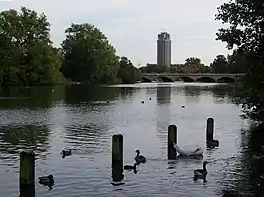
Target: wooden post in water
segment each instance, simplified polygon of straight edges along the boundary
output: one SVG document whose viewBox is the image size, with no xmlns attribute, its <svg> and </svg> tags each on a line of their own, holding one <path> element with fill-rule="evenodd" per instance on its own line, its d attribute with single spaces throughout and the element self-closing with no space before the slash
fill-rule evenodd
<svg viewBox="0 0 264 197">
<path fill-rule="evenodd" d="M 206 142 L 212 142 L 214 138 L 213 134 L 214 132 L 214 120 L 213 118 L 209 118 L 207 119 L 206 134 Z"/>
<path fill-rule="evenodd" d="M 33 151 L 31 152 L 26 152 L 24 151 L 20 153 L 20 185 L 19 183 L 20 191 L 20 197 L 35 197 L 35 155 Z"/>
<path fill-rule="evenodd" d="M 123 177 L 124 177 L 123 172 L 123 135 L 121 134 L 116 134 L 118 135 L 113 135 L 112 140 L 112 174 L 113 182 L 118 182 L 122 181 Z"/>
<path fill-rule="evenodd" d="M 168 142 L 167 146 L 168 150 L 168 158 L 169 160 L 173 160 L 176 159 L 176 154 L 177 156 L 175 148 L 173 146 L 175 142 L 177 145 L 177 129 L 176 125 L 169 125 L 168 128 Z"/>
</svg>

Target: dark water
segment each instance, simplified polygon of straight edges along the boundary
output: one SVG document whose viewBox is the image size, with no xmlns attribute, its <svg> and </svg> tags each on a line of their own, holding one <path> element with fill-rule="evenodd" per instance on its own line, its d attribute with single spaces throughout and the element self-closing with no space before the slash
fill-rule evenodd
<svg viewBox="0 0 264 197">
<path fill-rule="evenodd" d="M 36 166 L 36 196 L 40 197 L 49 196 L 66 197 L 89 196 L 201 196 L 221 196 L 222 190 L 236 188 L 247 195 L 260 196 L 263 189 L 263 180 L 259 177 L 264 174 L 263 152 L 260 147 L 263 143 L 263 134 L 260 138 L 261 132 L 249 132 L 250 126 L 248 122 L 239 118 L 241 108 L 233 104 L 230 98 L 230 92 L 224 88 L 211 87 L 207 84 L 195 83 L 191 84 L 181 83 L 163 85 L 153 84 L 138 84 L 130 86 L 123 85 L 110 87 L 90 88 L 83 85 L 75 85 L 68 87 L 9 88 L 0 90 L 0 143 L 0 196 L 17 197 L 19 193 L 18 189 L 19 151 L 27 149 L 33 149 L 37 155 Z M 208 175 L 206 184 L 201 181 L 193 182 L 193 169 L 201 168 L 203 160 L 181 159 L 174 161 L 167 161 L 167 128 L 169 124 L 176 124 L 178 128 L 178 146 L 190 146 L 194 144 L 199 144 L 205 146 L 205 126 L 207 117 L 213 117 L 215 121 L 215 138 L 220 141 L 220 147 L 212 150 L 205 150 L 203 158 L 213 163 L 208 164 Z M 136 149 L 140 149 L 149 161 L 144 165 L 140 165 L 137 174 L 124 171 L 124 179 L 125 185 L 115 187 L 111 185 L 111 140 L 112 134 L 122 133 L 124 137 L 124 164 L 133 164 Z M 37 177 L 50 174 L 51 172 L 55 178 L 55 184 L 52 190 L 37 183 Z M 72 156 L 62 159 L 59 153 L 64 148 L 70 148 L 74 149 Z M 146 104 L 140 104 L 143 99 Z M 180 107 L 185 104 L 185 108 Z"/>
</svg>

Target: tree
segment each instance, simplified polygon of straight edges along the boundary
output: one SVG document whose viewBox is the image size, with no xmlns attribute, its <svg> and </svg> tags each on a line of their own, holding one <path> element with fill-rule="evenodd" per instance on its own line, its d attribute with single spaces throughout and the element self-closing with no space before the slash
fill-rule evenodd
<svg viewBox="0 0 264 197">
<path fill-rule="evenodd" d="M 190 57 L 185 60 L 185 62 L 186 60 L 185 65 L 192 66 L 194 65 L 199 66 L 201 64 L 201 60 L 199 58 L 195 57 Z"/>
<path fill-rule="evenodd" d="M 228 69 L 230 73 L 245 73 L 247 70 L 247 65 L 248 63 L 243 53 L 239 52 L 238 50 L 234 50 L 232 55 L 228 55 L 227 57 L 228 63 Z"/>
<path fill-rule="evenodd" d="M 202 63 L 199 67 L 199 72 L 202 73 L 211 73 L 212 70 L 211 67 L 207 66 L 203 64 Z"/>
<path fill-rule="evenodd" d="M 213 62 L 213 64 L 212 62 L 210 66 L 211 68 L 213 73 L 228 73 L 228 63 L 227 58 L 223 55 L 217 55 Z"/>
<path fill-rule="evenodd" d="M 121 57 L 119 61 L 120 65 L 120 68 L 118 73 L 117 76 L 121 81 L 123 83 L 130 84 L 134 83 L 139 80 L 140 80 L 141 76 L 140 70 L 135 67 L 134 67 L 132 63 L 128 58 L 123 56 L 124 57 Z"/>
<path fill-rule="evenodd" d="M 187 58 L 185 64 L 170 64 L 172 65 L 168 68 L 163 66 L 159 66 L 155 64 L 148 64 L 144 67 L 140 67 L 139 69 L 141 72 L 142 73 L 163 73 L 167 72 L 172 73 L 199 73 L 197 72 L 204 73 L 209 73 L 211 72 L 211 68 L 203 64 L 199 58 L 191 57 L 189 58 Z"/>
<path fill-rule="evenodd" d="M 169 70 L 168 69 L 168 68 L 164 66 L 159 66 L 156 64 L 149 64 L 149 63 L 144 67 L 140 67 L 139 70 L 143 73 L 164 73 Z"/>
<path fill-rule="evenodd" d="M 210 67 L 206 66 L 202 63 L 201 64 L 201 59 L 200 59 L 196 57 L 190 57 L 185 60 L 186 61 L 183 67 L 184 72 L 189 73 L 210 73 L 211 71 Z"/>
<path fill-rule="evenodd" d="M 62 43 L 62 50 L 64 59 L 62 64 L 61 71 L 65 77 L 75 81 L 87 82 L 93 84 L 102 83 L 106 83 L 115 82 L 116 77 L 119 67 L 118 58 L 115 54 L 115 50 L 113 46 L 109 43 L 106 37 L 99 29 L 92 25 L 87 23 L 82 24 L 71 24 L 71 26 L 65 30 L 66 35 L 66 39 Z"/>
<path fill-rule="evenodd" d="M 229 27 L 225 29 L 223 28 L 218 30 L 217 39 L 227 43 L 228 49 L 232 49 L 236 46 L 239 53 L 243 55 L 247 62 L 247 72 L 238 95 L 239 103 L 243 103 L 243 108 L 246 113 L 246 115 L 254 120 L 264 121 L 264 88 L 263 84 L 264 78 L 264 53 L 263 55 L 264 47 L 264 16 L 263 12 L 264 8 L 264 2 L 259 0 L 233 0 L 228 3 L 225 3 L 218 8 L 218 14 L 216 15 L 216 19 L 229 24 Z"/>
<path fill-rule="evenodd" d="M 36 12 L 25 7 L 21 7 L 21 11 L 19 12 L 13 9 L 0 12 L 0 57 L 1 55 L 0 64 L 0 72 L 2 80 L 2 85 L 10 85 L 15 84 L 28 85 L 54 83 L 59 74 L 59 65 L 60 63 L 56 52 L 51 45 L 52 43 L 50 39 L 50 25 L 45 15 L 43 14 L 38 15 Z"/>
</svg>

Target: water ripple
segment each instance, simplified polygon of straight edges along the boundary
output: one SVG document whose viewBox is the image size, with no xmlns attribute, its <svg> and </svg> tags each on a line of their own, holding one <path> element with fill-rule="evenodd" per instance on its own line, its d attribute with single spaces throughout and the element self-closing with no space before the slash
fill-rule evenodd
<svg viewBox="0 0 264 197">
<path fill-rule="evenodd" d="M 0 173 L 6 180 L 0 180 L 0 195 L 14 197 L 18 195 L 18 174 L 19 152 L 23 150 L 34 150 L 37 156 L 36 165 L 36 182 L 38 176 L 53 174 L 55 178 L 55 187 L 51 190 L 36 183 L 36 196 L 45 197 L 56 196 L 60 197 L 99 196 L 152 196 L 179 196 L 208 197 L 220 196 L 224 189 L 239 189 L 249 196 L 260 181 L 257 172 L 264 171 L 262 167 L 256 170 L 256 166 L 264 166 L 262 156 L 249 142 L 248 123 L 238 117 L 240 113 L 241 108 L 232 104 L 228 94 L 220 93 L 207 84 L 192 84 L 176 83 L 160 86 L 153 84 L 136 84 L 131 86 L 105 87 L 96 91 L 91 94 L 91 89 L 83 87 L 71 87 L 55 89 L 54 94 L 47 90 L 49 97 L 53 99 L 45 102 L 45 107 L 41 108 L 39 103 L 21 107 L 5 108 L 0 110 L 1 123 L 0 132 Z M 206 120 L 209 116 L 215 118 L 215 138 L 219 140 L 220 146 L 211 150 L 205 150 L 203 160 L 180 158 L 175 161 L 167 161 L 167 128 L 170 123 L 178 126 L 178 144 L 183 147 L 198 144 L 205 146 L 205 136 Z M 147 157 L 147 163 L 139 166 L 137 174 L 127 171 L 123 172 L 125 185 L 115 187 L 111 185 L 111 136 L 116 133 L 122 133 L 124 137 L 124 164 L 134 164 L 135 149 L 140 149 L 141 153 Z M 207 182 L 200 181 L 193 182 L 193 170 L 201 167 L 204 159 L 212 162 L 208 166 Z M 64 148 L 69 148 L 73 150 L 73 155 L 62 159 L 59 152 Z M 45 99 L 40 99 L 43 103 Z M 180 107 L 185 104 L 185 108 Z M 145 103 L 141 104 L 142 99 Z"/>
</svg>

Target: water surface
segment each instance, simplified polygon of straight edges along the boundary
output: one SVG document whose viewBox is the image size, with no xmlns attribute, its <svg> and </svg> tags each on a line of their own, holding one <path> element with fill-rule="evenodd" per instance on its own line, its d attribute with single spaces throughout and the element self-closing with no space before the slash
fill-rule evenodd
<svg viewBox="0 0 264 197">
<path fill-rule="evenodd" d="M 248 151 L 248 132 L 249 126 L 248 122 L 239 118 L 242 109 L 233 103 L 230 97 L 231 92 L 214 84 L 198 83 L 150 83 L 144 84 L 109 86 L 93 88 L 82 85 L 73 85 L 69 87 L 48 87 L 20 88 L 16 87 L 1 89 L 0 117 L 0 175 L 5 178 L 0 180 L 0 196 L 18 197 L 18 177 L 19 151 L 27 149 L 34 150 L 37 156 L 36 165 L 36 196 L 42 197 L 113 196 L 194 196 L 198 197 L 215 196 L 220 196 L 223 188 L 238 188 L 244 192 L 253 193 L 261 189 L 259 176 L 252 176 L 252 168 L 256 169 L 260 162 L 253 164 L 253 152 Z M 193 182 L 193 169 L 201 168 L 203 160 L 181 159 L 174 161 L 167 161 L 167 127 L 171 124 L 177 125 L 179 146 L 191 146 L 196 143 L 205 147 L 205 129 L 207 117 L 213 117 L 215 121 L 215 139 L 220 140 L 220 147 L 210 150 L 205 150 L 204 159 L 213 162 L 208 167 L 207 183 L 201 181 Z M 135 150 L 139 149 L 148 159 L 147 163 L 139 166 L 138 173 L 124 171 L 124 179 L 125 185 L 115 187 L 111 185 L 111 135 L 122 133 L 124 137 L 124 164 L 134 164 Z M 52 190 L 37 183 L 37 177 L 50 174 L 51 172 L 55 178 L 55 184 Z M 59 152 L 65 148 L 75 149 L 72 156 L 61 159 Z M 144 105 L 140 102 L 144 100 Z M 259 174 L 259 170 L 255 174 Z"/>
</svg>

